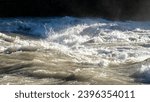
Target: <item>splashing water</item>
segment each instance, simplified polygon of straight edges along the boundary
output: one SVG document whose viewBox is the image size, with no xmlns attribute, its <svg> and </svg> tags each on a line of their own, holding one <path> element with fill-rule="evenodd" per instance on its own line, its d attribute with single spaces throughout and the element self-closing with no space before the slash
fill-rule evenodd
<svg viewBox="0 0 150 102">
<path fill-rule="evenodd" d="M 96 18 L 81 18 L 65 17 L 59 18 L 24 18 L 0 19 L 0 62 L 1 84 L 64 84 L 136 84 L 145 82 L 149 83 L 149 67 L 142 63 L 150 57 L 150 22 L 135 22 L 131 21 L 123 22 L 117 22 Z M 133 75 L 137 75 L 137 72 L 141 79 L 147 81 L 140 81 Z"/>
</svg>

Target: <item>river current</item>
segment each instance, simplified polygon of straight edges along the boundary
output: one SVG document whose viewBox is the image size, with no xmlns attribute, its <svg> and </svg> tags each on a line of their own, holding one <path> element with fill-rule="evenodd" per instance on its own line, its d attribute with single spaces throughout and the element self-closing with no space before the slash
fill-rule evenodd
<svg viewBox="0 0 150 102">
<path fill-rule="evenodd" d="M 35 85 L 39 84 L 46 85 L 99 85 L 113 84 L 117 85 L 132 84 L 150 84 L 150 22 L 126 21 L 111 21 L 99 18 L 85 18 L 63 17 L 54 17 L 52 18 L 1 18 L 0 21 L 0 84 L 3 85 L 9 84 L 14 85 L 12 84 L 18 85 L 22 84 L 29 85 L 33 84 Z"/>
</svg>

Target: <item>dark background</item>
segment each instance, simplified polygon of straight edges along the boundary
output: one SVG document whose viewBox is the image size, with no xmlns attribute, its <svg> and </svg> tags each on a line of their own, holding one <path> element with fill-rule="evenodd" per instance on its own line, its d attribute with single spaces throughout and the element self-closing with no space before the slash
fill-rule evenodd
<svg viewBox="0 0 150 102">
<path fill-rule="evenodd" d="M 0 17 L 24 17 L 29 16 L 27 17 L 32 17 L 59 16 L 66 16 L 85 17 L 100 17 L 117 20 L 123 19 L 140 20 L 150 20 L 150 0 L 0 0 Z"/>
</svg>

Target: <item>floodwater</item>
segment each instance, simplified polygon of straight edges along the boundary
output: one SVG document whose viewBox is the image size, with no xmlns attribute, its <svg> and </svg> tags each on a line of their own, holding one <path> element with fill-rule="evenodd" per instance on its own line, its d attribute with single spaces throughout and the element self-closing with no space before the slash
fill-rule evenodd
<svg viewBox="0 0 150 102">
<path fill-rule="evenodd" d="M 128 21 L 124 22 L 120 21 L 109 21 L 104 19 L 96 18 L 84 18 L 64 17 L 56 18 L 10 18 L 0 19 L 0 84 L 3 85 L 9 84 L 14 85 L 38 85 L 36 84 L 45 85 L 105 85 L 110 84 L 108 85 L 116 84 L 114 85 L 135 84 L 149 84 L 150 82 L 150 26 L 150 22 L 140 22 Z"/>
</svg>

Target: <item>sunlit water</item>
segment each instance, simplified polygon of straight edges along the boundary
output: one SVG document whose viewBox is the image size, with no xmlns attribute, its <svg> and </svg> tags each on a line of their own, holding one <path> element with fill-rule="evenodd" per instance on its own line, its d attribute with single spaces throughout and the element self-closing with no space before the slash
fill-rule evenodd
<svg viewBox="0 0 150 102">
<path fill-rule="evenodd" d="M 150 22 L 138 22 L 128 21 L 124 22 L 118 21 L 110 21 L 98 18 L 83 18 L 63 17 L 61 18 L 10 18 L 0 19 L 0 84 L 64 84 L 74 84 L 72 85 L 81 84 L 145 84 L 149 84 L 150 82 Z"/>
</svg>

